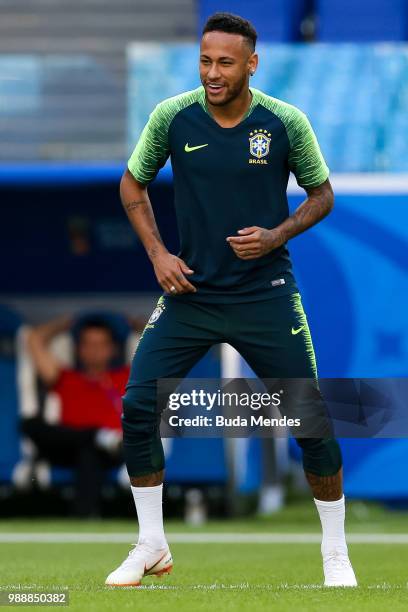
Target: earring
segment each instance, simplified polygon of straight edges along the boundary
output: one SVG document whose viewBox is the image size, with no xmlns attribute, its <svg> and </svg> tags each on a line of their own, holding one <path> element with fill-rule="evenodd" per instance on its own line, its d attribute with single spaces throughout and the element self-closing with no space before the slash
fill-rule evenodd
<svg viewBox="0 0 408 612">
<path fill-rule="evenodd" d="M 255 72 L 254 71 L 250 71 L 250 76 L 254 76 Z"/>
</svg>

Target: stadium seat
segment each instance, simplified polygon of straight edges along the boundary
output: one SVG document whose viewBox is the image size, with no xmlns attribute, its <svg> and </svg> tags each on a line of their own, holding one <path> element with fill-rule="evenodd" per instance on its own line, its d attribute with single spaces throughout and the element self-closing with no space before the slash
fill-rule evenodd
<svg viewBox="0 0 408 612">
<path fill-rule="evenodd" d="M 265 42 L 268 41 L 283 42 L 288 41 L 295 41 L 300 39 L 300 25 L 305 13 L 307 4 L 306 0 L 251 0 L 251 3 L 244 0 L 226 0 L 220 3 L 218 0 L 200 0 L 200 13 L 199 26 L 201 31 L 205 22 L 210 15 L 219 11 L 226 11 L 243 16 L 252 22 L 257 29 L 260 39 Z"/>
<path fill-rule="evenodd" d="M 175 439 L 164 441 L 164 447 L 168 462 L 166 471 L 168 483 L 187 484 L 193 482 L 205 484 L 226 484 L 227 474 L 223 440 L 219 439 Z M 106 312 L 86 312 L 78 316 L 70 334 L 61 334 L 54 339 L 51 346 L 60 361 L 68 366 L 72 366 L 74 362 L 74 344 L 82 324 L 89 318 L 103 317 L 112 327 L 123 351 L 120 363 L 130 361 L 138 340 L 135 333 L 131 332 L 126 320 L 121 314 Z M 34 402 L 25 401 L 22 405 L 24 411 L 22 416 L 28 418 L 42 414 L 46 421 L 54 423 L 59 413 L 58 398 L 50 391 L 41 402 L 36 379 L 29 358 L 25 354 L 25 397 L 35 398 Z M 73 473 L 71 469 L 55 465 L 50 466 L 44 461 L 38 461 L 36 465 L 36 474 L 39 485 L 46 489 L 50 484 L 62 486 L 72 483 Z M 192 378 L 219 377 L 218 353 L 213 349 L 190 373 Z M 33 459 L 33 448 L 24 441 L 24 455 L 18 475 L 26 473 L 25 466 L 27 462 Z M 118 477 L 124 485 L 123 472 L 115 469 L 109 471 L 109 479 L 114 481 Z M 186 455 L 190 460 L 185 463 Z"/>
<path fill-rule="evenodd" d="M 407 127 L 406 110 L 408 99 L 408 57 L 402 45 L 365 44 L 275 44 L 259 42 L 258 49 L 261 66 L 251 83 L 255 87 L 275 97 L 295 105 L 307 114 L 317 135 L 323 152 L 332 172 L 408 172 L 408 158 L 406 154 Z M 168 46 L 155 45 L 155 52 L 149 60 L 139 52 L 130 57 L 130 109 L 129 122 L 133 143 L 137 139 L 152 107 L 163 98 L 172 96 L 182 90 L 193 89 L 197 84 L 197 45 L 191 45 L 187 54 L 185 46 L 177 44 Z M 151 96 L 136 104 L 136 97 L 145 88 Z M 175 66 L 177 78 L 166 78 L 164 72 Z M 158 70 L 164 71 L 159 80 L 160 90 L 156 76 Z M 171 173 L 161 175 L 168 179 Z"/>
<path fill-rule="evenodd" d="M 408 4 L 405 0 L 355 0 L 316 0 L 316 10 L 318 22 L 317 33 L 317 38 L 322 41 L 339 42 L 399 41 L 407 39 L 408 29 Z"/>
<path fill-rule="evenodd" d="M 1 450 L 0 459 L 0 482 L 10 482 L 12 471 L 19 458 L 20 453 L 19 444 L 20 439 L 19 432 L 19 393 L 18 389 L 19 373 L 19 337 L 22 326 L 22 320 L 18 314 L 4 306 L 0 306 L 0 407 L 0 446 Z"/>
</svg>

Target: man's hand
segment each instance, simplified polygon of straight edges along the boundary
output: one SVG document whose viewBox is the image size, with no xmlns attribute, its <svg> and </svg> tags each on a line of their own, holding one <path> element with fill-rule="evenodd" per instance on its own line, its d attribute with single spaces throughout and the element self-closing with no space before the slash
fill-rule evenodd
<svg viewBox="0 0 408 612">
<path fill-rule="evenodd" d="M 289 240 L 313 226 L 329 214 L 333 208 L 334 200 L 333 190 L 328 178 L 324 183 L 315 187 L 305 187 L 308 197 L 293 213 L 278 226 L 269 230 L 255 226 L 244 228 L 238 231 L 239 236 L 230 237 L 226 239 L 229 243 L 238 257 L 245 260 L 256 259 L 283 245 Z"/>
<path fill-rule="evenodd" d="M 192 292 L 197 292 L 196 288 L 186 279 L 185 274 L 189 275 L 195 272 L 189 268 L 183 260 L 178 257 L 167 252 L 164 252 L 156 255 L 152 260 L 157 280 L 166 293 L 175 294 L 180 294 Z"/>
<path fill-rule="evenodd" d="M 170 294 L 179 294 L 198 291 L 184 276 L 194 273 L 183 260 L 169 253 L 165 247 L 159 233 L 147 191 L 147 187 L 136 180 L 127 168 L 121 180 L 120 188 L 121 200 L 132 225 L 143 244 L 153 265 L 157 280 L 163 289 Z"/>
<path fill-rule="evenodd" d="M 264 256 L 274 249 L 279 247 L 283 244 L 280 234 L 274 229 L 270 230 L 255 226 L 251 226 L 238 231 L 239 236 L 227 237 L 227 241 L 230 245 L 235 253 L 240 259 L 247 260 L 255 259 Z"/>
</svg>

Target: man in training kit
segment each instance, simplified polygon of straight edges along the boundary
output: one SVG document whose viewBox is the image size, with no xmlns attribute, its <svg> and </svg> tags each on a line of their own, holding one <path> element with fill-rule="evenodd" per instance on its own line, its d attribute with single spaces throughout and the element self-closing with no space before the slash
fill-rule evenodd
<svg viewBox="0 0 408 612">
<path fill-rule="evenodd" d="M 124 453 L 139 521 L 139 541 L 126 560 L 106 578 L 106 585 L 139 585 L 144 575 L 169 573 L 173 564 L 163 528 L 162 501 L 164 458 L 159 432 L 160 416 L 156 400 L 156 383 L 159 378 L 183 378 L 212 345 L 223 342 L 233 345 L 260 378 L 316 378 L 317 374 L 312 341 L 285 242 L 321 221 L 333 208 L 333 192 L 328 178 L 329 172 L 307 118 L 300 110 L 249 86 L 249 79 L 257 70 L 256 31 L 246 19 L 227 13 L 217 13 L 207 20 L 202 37 L 200 55 L 200 87 L 161 102 L 152 112 L 121 180 L 121 198 L 132 225 L 146 248 L 158 281 L 164 291 L 146 327 L 135 355 L 123 402 Z M 299 438 L 304 468 L 321 521 L 323 566 L 326 586 L 357 586 L 348 554 L 344 531 L 345 506 L 342 485 L 342 460 L 339 446 L 334 438 Z M 170 155 L 173 170 L 176 212 L 181 245 L 179 256 L 170 254 L 160 238 L 146 189 Z M 308 196 L 290 217 L 286 192 L 290 170 Z"/>
</svg>

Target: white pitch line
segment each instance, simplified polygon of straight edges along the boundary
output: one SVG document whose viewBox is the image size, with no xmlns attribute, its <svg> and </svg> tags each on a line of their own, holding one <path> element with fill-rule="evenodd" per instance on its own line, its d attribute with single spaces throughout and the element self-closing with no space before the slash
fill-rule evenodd
<svg viewBox="0 0 408 612">
<path fill-rule="evenodd" d="M 321 542 L 321 535 L 317 533 L 213 533 L 168 533 L 167 538 L 170 543 L 201 544 L 223 543 L 234 544 L 316 544 Z M 7 533 L 0 533 L 0 543 L 54 543 L 58 544 L 69 543 L 125 543 L 130 544 L 137 541 L 137 533 L 82 533 L 58 532 L 53 533 L 29 532 L 11 532 Z M 383 533 L 351 533 L 346 536 L 349 543 L 362 544 L 408 544 L 408 533 L 387 534 Z"/>
</svg>

